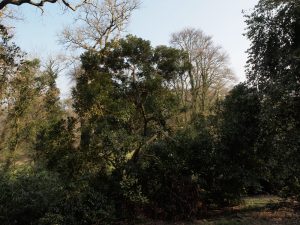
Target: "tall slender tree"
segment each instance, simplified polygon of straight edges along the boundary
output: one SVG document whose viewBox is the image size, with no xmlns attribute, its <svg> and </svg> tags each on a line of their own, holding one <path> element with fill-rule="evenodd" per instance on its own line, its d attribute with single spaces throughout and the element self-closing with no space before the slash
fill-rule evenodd
<svg viewBox="0 0 300 225">
<path fill-rule="evenodd" d="M 249 83 L 258 90 L 262 106 L 261 121 L 261 135 L 260 139 L 261 151 L 265 152 L 266 166 L 270 168 L 271 174 L 275 183 L 277 182 L 277 186 L 284 186 L 287 182 L 294 181 L 298 182 L 298 191 L 300 190 L 299 185 L 299 153 L 300 145 L 299 141 L 300 127 L 300 68 L 300 5 L 299 1 L 293 0 L 284 1 L 266 0 L 261 0 L 254 9 L 253 13 L 248 16 L 246 21 L 248 26 L 247 36 L 251 42 L 251 46 L 248 52 L 247 76 Z"/>
</svg>

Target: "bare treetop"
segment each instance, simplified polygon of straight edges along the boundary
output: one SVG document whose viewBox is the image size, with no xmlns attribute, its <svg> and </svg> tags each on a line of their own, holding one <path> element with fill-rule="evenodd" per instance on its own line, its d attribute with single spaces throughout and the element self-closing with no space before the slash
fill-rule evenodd
<svg viewBox="0 0 300 225">
<path fill-rule="evenodd" d="M 180 82 L 175 85 L 184 87 L 191 96 L 191 101 L 193 113 L 200 111 L 205 112 L 211 104 L 213 102 L 221 96 L 226 89 L 227 86 L 235 81 L 235 76 L 229 66 L 229 59 L 227 54 L 218 46 L 213 43 L 212 37 L 207 35 L 202 30 L 191 28 L 186 28 L 179 32 L 172 34 L 170 43 L 175 47 L 183 50 L 188 53 L 190 63 L 192 67 L 186 76 Z"/>
<path fill-rule="evenodd" d="M 82 6 L 75 21 L 75 27 L 66 27 L 63 31 L 60 38 L 60 42 L 66 46 L 77 49 L 94 50 L 98 50 L 104 47 L 107 42 L 112 40 L 118 38 L 125 29 L 128 23 L 133 11 L 138 8 L 140 3 L 139 0 L 106 0 L 102 1 L 94 0 Z"/>
</svg>

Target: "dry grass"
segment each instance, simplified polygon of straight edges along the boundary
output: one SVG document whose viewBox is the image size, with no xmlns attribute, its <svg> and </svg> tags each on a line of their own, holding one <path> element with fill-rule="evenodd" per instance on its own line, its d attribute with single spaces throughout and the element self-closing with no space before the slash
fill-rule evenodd
<svg viewBox="0 0 300 225">
<path fill-rule="evenodd" d="M 300 212 L 294 209 L 298 203 L 290 201 L 285 203 L 282 199 L 272 196 L 259 196 L 261 197 L 249 198 L 245 198 L 243 204 L 233 208 L 225 209 L 223 214 L 217 214 L 209 219 L 203 219 L 191 222 L 183 222 L 169 223 L 157 221 L 143 224 L 148 225 L 300 225 Z"/>
</svg>

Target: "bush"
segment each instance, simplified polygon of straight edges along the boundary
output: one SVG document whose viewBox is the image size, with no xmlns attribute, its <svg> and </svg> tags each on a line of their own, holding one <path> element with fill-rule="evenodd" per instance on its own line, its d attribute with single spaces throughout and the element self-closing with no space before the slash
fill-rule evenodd
<svg viewBox="0 0 300 225">
<path fill-rule="evenodd" d="M 115 211 L 113 202 L 107 193 L 103 194 L 101 190 L 97 190 L 87 181 L 82 181 L 75 183 L 64 184 L 59 178 L 57 174 L 46 171 L 36 171 L 32 169 L 21 169 L 23 170 L 0 174 L 0 225 L 25 225 L 29 224 L 48 225 L 74 225 L 109 224 L 114 218 Z"/>
<path fill-rule="evenodd" d="M 10 173 L 1 173 L 0 178 L 0 224 L 5 225 L 15 225 L 36 224 L 39 218 L 45 215 L 45 213 L 61 199 L 63 189 L 56 175 L 45 171 L 34 171 L 30 169 L 24 169 Z"/>
<path fill-rule="evenodd" d="M 174 220 L 185 219 L 195 217 L 198 212 L 198 204 L 201 200 L 198 187 L 191 173 L 184 160 L 180 158 L 175 150 L 173 145 L 170 146 L 168 142 L 163 143 L 158 143 L 150 147 L 147 152 L 148 156 L 143 158 L 142 162 L 140 163 L 137 176 L 142 187 L 142 191 L 146 196 L 149 201 L 146 205 L 145 212 L 147 215 L 156 219 L 163 219 Z"/>
<path fill-rule="evenodd" d="M 114 210 L 114 206 L 111 200 L 101 193 L 97 192 L 93 189 L 89 187 L 83 190 L 72 192 L 68 192 L 60 201 L 55 207 L 51 208 L 48 213 L 43 216 L 39 221 L 39 225 L 70 225 L 68 224 L 77 225 L 105 224 L 110 224 L 113 220 Z"/>
</svg>

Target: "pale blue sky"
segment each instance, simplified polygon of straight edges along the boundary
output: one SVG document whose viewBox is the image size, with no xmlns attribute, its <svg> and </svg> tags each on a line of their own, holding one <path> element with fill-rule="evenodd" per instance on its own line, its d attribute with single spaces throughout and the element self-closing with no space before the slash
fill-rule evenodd
<svg viewBox="0 0 300 225">
<path fill-rule="evenodd" d="M 259 0 L 142 0 L 142 4 L 139 10 L 136 11 L 131 19 L 131 22 L 128 28 L 128 32 L 149 40 L 155 45 L 168 44 L 171 33 L 178 31 L 186 27 L 190 27 L 202 29 L 205 33 L 212 36 L 215 43 L 223 47 L 230 57 L 231 66 L 239 80 L 244 80 L 244 67 L 247 56 L 245 52 L 249 45 L 249 43 L 243 35 L 245 26 L 242 10 L 250 10 Z M 64 51 L 62 47 L 57 43 L 57 34 L 62 30 L 63 26 L 72 24 L 72 12 L 63 12 L 59 6 L 50 4 L 45 7 L 44 15 L 41 15 L 41 11 L 31 6 L 23 6 L 20 8 L 25 20 L 14 23 L 17 44 L 24 50 L 35 56 L 44 57 Z M 63 91 L 63 95 L 67 94 L 70 85 L 66 78 L 61 77 L 58 82 Z"/>
</svg>

